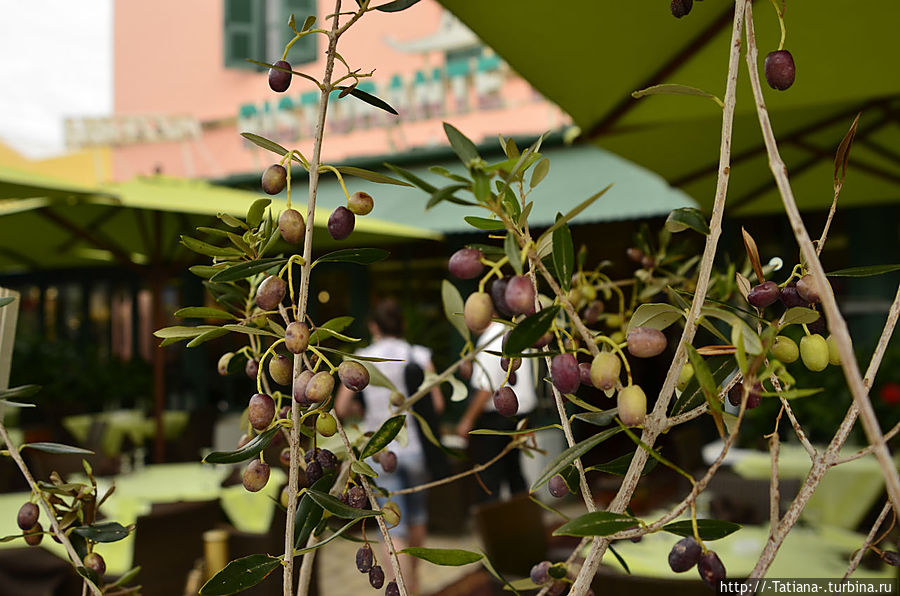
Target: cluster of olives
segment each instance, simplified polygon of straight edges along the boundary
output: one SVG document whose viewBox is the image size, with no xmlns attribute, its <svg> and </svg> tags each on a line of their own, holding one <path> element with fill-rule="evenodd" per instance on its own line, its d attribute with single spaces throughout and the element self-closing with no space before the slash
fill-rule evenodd
<svg viewBox="0 0 900 596">
<path fill-rule="evenodd" d="M 23 532 L 23 537 L 26 543 L 31 546 L 37 546 L 42 542 L 44 531 L 42 526 L 39 521 L 40 513 L 40 509 L 37 504 L 30 501 L 23 504 L 20 508 L 17 514 L 17 525 Z M 106 571 L 106 563 L 102 556 L 97 553 L 91 552 L 84 556 L 82 560 L 84 566 L 96 572 L 101 579 Z M 53 536 L 54 540 L 59 541 L 57 537 Z"/>
<path fill-rule="evenodd" d="M 530 571 L 530 578 L 533 583 L 539 586 L 548 587 L 547 594 L 553 596 L 559 596 L 563 594 L 569 585 L 575 578 L 575 574 L 570 570 L 566 569 L 560 564 L 555 565 L 548 560 L 544 560 L 534 565 Z M 593 596 L 594 593 L 590 587 L 585 593 L 586 596 Z"/>
<path fill-rule="evenodd" d="M 358 549 L 356 553 L 356 566 L 360 573 L 364 573 L 368 574 L 369 582 L 372 587 L 376 589 L 381 589 L 384 585 L 385 575 L 383 569 L 376 562 L 373 551 L 368 543 Z M 398 596 L 400 592 L 396 582 L 393 580 L 387 583 L 385 590 L 385 594 L 389 596 Z"/>
<path fill-rule="evenodd" d="M 686 537 L 675 543 L 668 556 L 668 562 L 671 569 L 677 573 L 685 572 L 696 565 L 701 579 L 714 590 L 718 589 L 719 583 L 726 579 L 726 569 L 716 553 L 711 550 L 704 551 L 703 547 L 692 537 Z"/>
<path fill-rule="evenodd" d="M 331 213 L 327 225 L 330 235 L 336 240 L 344 240 L 351 234 L 355 226 L 355 219 L 357 215 L 364 216 L 372 212 L 374 205 L 373 197 L 367 193 L 359 191 L 350 195 L 346 206 L 339 206 Z M 306 230 L 304 218 L 300 212 L 292 208 L 284 210 L 279 218 L 279 230 L 283 239 L 290 244 L 301 244 Z M 272 164 L 263 172 L 261 185 L 265 193 L 272 195 L 277 195 L 285 189 L 287 182 L 287 170 L 282 164 Z"/>
</svg>

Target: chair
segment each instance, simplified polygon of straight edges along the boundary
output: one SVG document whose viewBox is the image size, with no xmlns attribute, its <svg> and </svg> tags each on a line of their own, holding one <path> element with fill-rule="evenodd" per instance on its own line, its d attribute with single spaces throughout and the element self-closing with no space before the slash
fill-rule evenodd
<svg viewBox="0 0 900 596">
<path fill-rule="evenodd" d="M 219 503 L 217 499 L 208 501 L 153 504 L 150 514 L 138 517 L 135 532 L 133 564 L 143 567 L 136 581 L 143 586 L 142 592 L 143 596 L 169 596 L 182 594 L 187 577 L 196 560 L 203 557 L 203 533 L 223 522 L 225 518 Z"/>
<path fill-rule="evenodd" d="M 543 509 L 524 493 L 520 493 L 505 501 L 490 502 L 476 506 L 475 513 L 477 531 L 486 553 L 493 566 L 501 573 L 528 577 L 531 568 L 535 563 L 544 559 L 547 551 L 547 536 L 543 521 Z"/>
</svg>

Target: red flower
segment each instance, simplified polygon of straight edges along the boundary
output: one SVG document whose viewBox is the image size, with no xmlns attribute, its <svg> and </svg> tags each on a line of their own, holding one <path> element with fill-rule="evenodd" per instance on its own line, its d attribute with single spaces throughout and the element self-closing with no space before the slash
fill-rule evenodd
<svg viewBox="0 0 900 596">
<path fill-rule="evenodd" d="M 879 395 L 883 402 L 890 405 L 895 405 L 900 404 L 900 384 L 891 382 L 883 385 L 879 393 Z"/>
</svg>

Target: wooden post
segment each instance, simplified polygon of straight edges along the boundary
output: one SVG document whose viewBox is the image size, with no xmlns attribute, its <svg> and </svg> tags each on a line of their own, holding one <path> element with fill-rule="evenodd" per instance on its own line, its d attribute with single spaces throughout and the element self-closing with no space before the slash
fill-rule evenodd
<svg viewBox="0 0 900 596">
<path fill-rule="evenodd" d="M 11 368 L 11 363 L 15 333 L 20 302 L 20 297 L 18 292 L 0 287 L 0 298 L 10 297 L 14 298 L 13 302 L 3 307 L 0 307 L 0 390 L 8 388 Z"/>
</svg>

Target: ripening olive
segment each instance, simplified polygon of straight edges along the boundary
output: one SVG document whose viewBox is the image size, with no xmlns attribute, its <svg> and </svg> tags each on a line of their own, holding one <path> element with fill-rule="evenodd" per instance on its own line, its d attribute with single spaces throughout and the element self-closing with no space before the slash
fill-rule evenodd
<svg viewBox="0 0 900 596">
<path fill-rule="evenodd" d="M 278 194 L 286 187 L 287 171 L 281 164 L 273 164 L 264 170 L 261 181 L 262 188 L 267 194 L 274 195 Z"/>
<path fill-rule="evenodd" d="M 593 388 L 593 385 L 590 374 L 591 367 L 591 363 L 585 362 L 578 363 L 579 377 L 580 384 L 588 386 Z"/>
<path fill-rule="evenodd" d="M 592 383 L 596 388 L 606 391 L 614 388 L 618 382 L 621 369 L 621 361 L 616 355 L 610 352 L 602 352 L 593 358 L 590 371 Z"/>
<path fill-rule="evenodd" d="M 84 567 L 91 569 L 97 573 L 100 578 L 103 578 L 106 572 L 106 564 L 102 556 L 97 553 L 93 552 L 86 555 L 83 559 L 83 563 Z"/>
<path fill-rule="evenodd" d="M 371 586 L 376 589 L 379 589 L 383 586 L 385 577 L 383 570 L 380 565 L 374 565 L 369 571 L 369 581 Z"/>
<path fill-rule="evenodd" d="M 364 508 L 368 501 L 365 491 L 361 486 L 352 486 L 347 492 L 347 496 L 348 504 L 352 507 L 358 509 Z"/>
<path fill-rule="evenodd" d="M 43 529 L 40 522 L 36 522 L 32 527 L 24 530 L 23 533 L 25 542 L 31 546 L 36 546 L 40 544 L 43 538 Z"/>
<path fill-rule="evenodd" d="M 253 357 L 252 359 L 248 359 L 247 363 L 245 365 L 245 374 L 250 378 L 255 380 L 258 374 L 259 370 L 259 361 Z"/>
<path fill-rule="evenodd" d="M 368 193 L 357 191 L 351 195 L 348 201 L 348 209 L 356 215 L 364 216 L 370 213 L 374 207 L 374 202 L 372 197 Z"/>
<path fill-rule="evenodd" d="M 647 403 L 647 399 L 645 394 L 639 385 L 630 385 L 620 390 L 617 397 L 617 401 L 618 415 L 623 424 L 627 426 L 636 426 L 642 424 L 646 415 Z"/>
<path fill-rule="evenodd" d="M 827 367 L 829 360 L 829 349 L 826 341 L 820 334 L 805 335 L 800 342 L 800 356 L 805 366 L 810 370 L 816 372 L 822 371 Z"/>
<path fill-rule="evenodd" d="M 355 216 L 352 211 L 343 206 L 338 206 L 329 217 L 327 225 L 329 233 L 334 240 L 344 240 L 350 235 L 354 228 L 355 224 Z"/>
<path fill-rule="evenodd" d="M 720 582 L 726 578 L 726 571 L 720 559 L 714 551 L 710 550 L 701 556 L 697 566 L 701 579 L 709 586 L 717 590 Z"/>
<path fill-rule="evenodd" d="M 349 389 L 356 392 L 362 391 L 369 384 L 370 378 L 369 372 L 364 365 L 359 362 L 350 360 L 345 360 L 338 366 L 338 375 L 342 383 Z"/>
<path fill-rule="evenodd" d="M 371 547 L 367 544 L 366 544 L 357 550 L 356 557 L 356 565 L 358 570 L 362 573 L 368 573 L 372 567 L 374 559 Z"/>
<path fill-rule="evenodd" d="M 577 360 L 573 354 L 566 353 L 557 355 L 552 358 L 550 368 L 551 378 L 554 385 L 560 392 L 565 394 L 574 393 L 578 388 L 580 384 L 580 377 Z"/>
<path fill-rule="evenodd" d="M 523 275 L 518 275 L 511 278 L 506 287 L 504 294 L 506 304 L 514 314 L 531 314 L 535 312 L 535 291 L 531 279 Z"/>
<path fill-rule="evenodd" d="M 251 425 L 255 430 L 260 431 L 264 430 L 268 427 L 275 415 L 275 402 L 268 394 L 258 393 L 253 395 L 250 399 L 248 407 L 248 417 Z"/>
<path fill-rule="evenodd" d="M 537 585 L 542 585 L 550 581 L 550 577 L 548 572 L 552 564 L 550 561 L 544 560 L 534 565 L 530 571 L 530 578 L 533 583 Z"/>
<path fill-rule="evenodd" d="M 269 465 L 255 458 L 245 469 L 242 475 L 242 482 L 245 489 L 250 492 L 257 492 L 264 488 L 268 481 L 270 474 L 270 469 Z"/>
<path fill-rule="evenodd" d="M 671 0 L 670 6 L 670 10 L 673 16 L 677 18 L 681 18 L 689 14 L 692 8 L 692 0 Z"/>
<path fill-rule="evenodd" d="M 672 548 L 668 556 L 668 562 L 671 569 L 677 573 L 684 572 L 688 570 L 698 563 L 702 554 L 702 548 L 698 542 L 692 537 L 685 537 L 677 542 Z"/>
<path fill-rule="evenodd" d="M 279 217 L 279 231 L 282 238 L 287 242 L 291 244 L 300 244 L 304 239 L 306 227 L 304 219 L 301 213 L 294 209 L 286 209 Z"/>
<path fill-rule="evenodd" d="M 518 410 L 518 399 L 513 389 L 507 385 L 497 390 L 493 395 L 493 403 L 497 413 L 503 416 L 514 416 Z"/>
<path fill-rule="evenodd" d="M 755 307 L 761 309 L 771 305 L 778 301 L 780 294 L 780 290 L 777 284 L 773 281 L 767 281 L 753 287 L 748 294 L 747 299 L 750 304 Z"/>
<path fill-rule="evenodd" d="M 285 326 L 285 345 L 289 352 L 295 354 L 299 354 L 305 351 L 308 347 L 309 343 L 310 331 L 306 323 L 294 321 Z"/>
<path fill-rule="evenodd" d="M 332 437 L 337 431 L 337 423 L 335 418 L 329 412 L 320 412 L 316 419 L 316 429 L 319 434 L 326 437 Z"/>
<path fill-rule="evenodd" d="M 841 365 L 841 358 L 836 341 L 833 336 L 834 335 L 829 335 L 826 341 L 828 347 L 829 359 L 829 363 L 836 366 Z"/>
<path fill-rule="evenodd" d="M 20 529 L 27 530 L 35 526 L 39 520 L 40 511 L 39 507 L 34 503 L 30 502 L 25 502 L 20 508 L 17 515 L 17 523 Z"/>
<path fill-rule="evenodd" d="M 387 451 L 381 452 L 378 462 L 382 468 L 386 473 L 393 473 L 397 467 L 397 455 L 392 451 Z"/>
<path fill-rule="evenodd" d="M 800 307 L 805 307 L 810 304 L 799 295 L 796 282 L 791 282 L 789 283 L 781 290 L 780 299 L 785 308 Z"/>
<path fill-rule="evenodd" d="M 765 58 L 764 67 L 765 77 L 771 88 L 778 90 L 786 90 L 792 85 L 795 79 L 795 66 L 793 58 L 790 52 L 786 50 L 777 50 L 769 53 Z"/>
<path fill-rule="evenodd" d="M 287 285 L 285 281 L 279 277 L 274 275 L 270 275 L 263 280 L 257 288 L 256 297 L 256 303 L 262 310 L 267 311 L 275 310 L 282 301 L 285 295 Z"/>
<path fill-rule="evenodd" d="M 293 360 L 281 354 L 276 354 L 269 360 L 268 367 L 269 374 L 275 383 L 282 385 L 291 385 L 293 374 Z"/>
<path fill-rule="evenodd" d="M 307 384 L 305 394 L 308 400 L 315 403 L 321 403 L 328 399 L 332 394 L 334 387 L 334 379 L 329 372 L 322 371 L 313 375 Z"/>
<path fill-rule="evenodd" d="M 475 333 L 482 333 L 490 325 L 493 313 L 493 308 L 490 296 L 485 292 L 473 292 L 467 299 L 464 306 L 464 318 L 466 326 Z"/>
<path fill-rule="evenodd" d="M 506 301 L 505 293 L 509 282 L 512 278 L 507 276 L 496 280 L 492 283 L 490 290 L 490 296 L 495 310 L 502 315 L 506 317 L 512 317 L 514 313 L 509 305 Z"/>
<path fill-rule="evenodd" d="M 693 377 L 694 373 L 694 369 L 690 363 L 685 363 L 680 373 L 676 386 L 678 390 L 683 392 L 686 388 L 688 384 Z"/>
<path fill-rule="evenodd" d="M 660 330 L 648 327 L 635 327 L 627 331 L 627 347 L 630 354 L 640 358 L 648 358 L 656 356 L 660 354 L 666 349 L 667 343 L 665 335 Z"/>
<path fill-rule="evenodd" d="M 310 370 L 303 370 L 298 376 L 293 379 L 292 390 L 293 399 L 302 405 L 307 406 L 310 402 L 306 395 L 306 388 L 313 374 Z"/>
<path fill-rule="evenodd" d="M 401 513 L 397 504 L 393 502 L 389 501 L 382 506 L 383 518 L 386 524 L 389 528 L 398 525 L 401 520 Z"/>
<path fill-rule="evenodd" d="M 797 292 L 800 297 L 801 298 L 808 303 L 815 303 L 819 302 L 821 295 L 814 277 L 810 274 L 806 274 L 797 281 L 796 286 Z"/>
<path fill-rule="evenodd" d="M 462 279 L 472 279 L 478 277 L 484 269 L 484 265 L 480 261 L 483 257 L 482 251 L 472 248 L 462 248 L 454 253 L 450 258 L 448 265 L 449 272 L 456 277 Z"/>
<path fill-rule="evenodd" d="M 557 474 L 552 477 L 548 483 L 548 489 L 552 497 L 561 498 L 571 493 L 562 475 Z"/>
<path fill-rule="evenodd" d="M 217 363 L 217 371 L 219 375 L 224 376 L 228 375 L 228 368 L 231 361 L 235 354 L 232 352 L 227 352 L 221 356 Z"/>
</svg>

